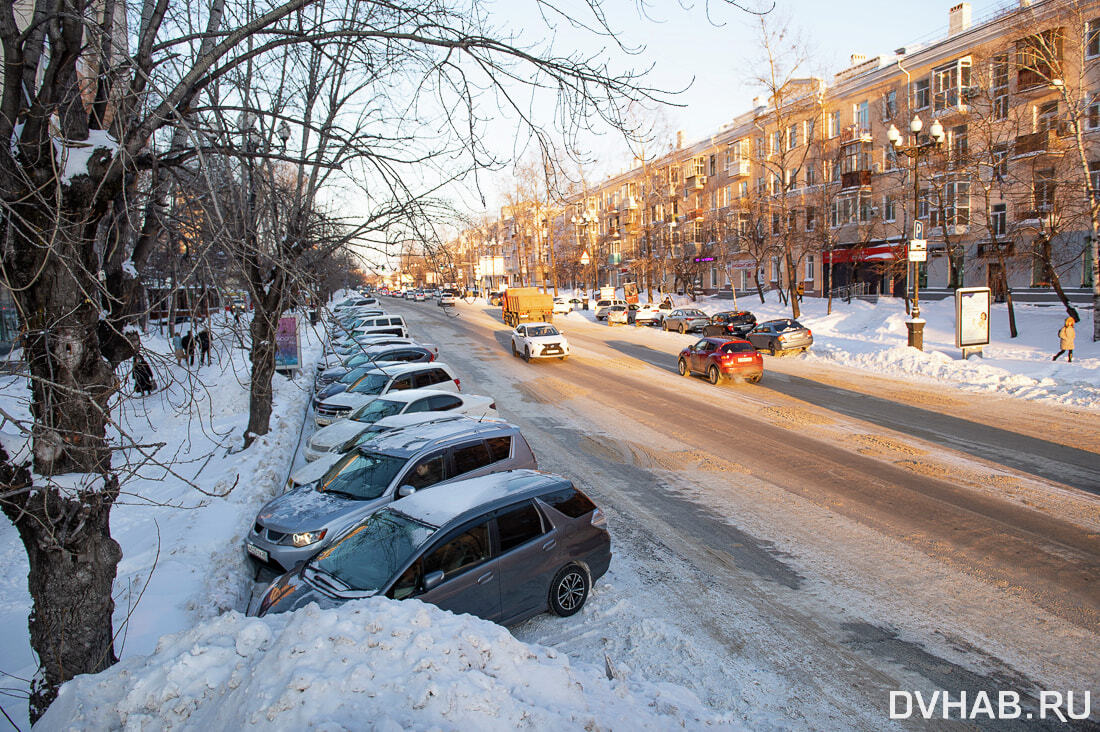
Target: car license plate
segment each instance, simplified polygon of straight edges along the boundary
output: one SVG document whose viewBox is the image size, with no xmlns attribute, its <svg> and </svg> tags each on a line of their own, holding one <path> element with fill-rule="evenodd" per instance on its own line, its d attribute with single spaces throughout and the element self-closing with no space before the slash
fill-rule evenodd
<svg viewBox="0 0 1100 732">
<path fill-rule="evenodd" d="M 246 548 L 248 553 L 264 562 L 269 561 L 269 553 L 265 550 L 251 543 L 246 543 Z"/>
<path fill-rule="evenodd" d="M 544 353 L 549 354 L 559 354 L 562 350 L 560 346 L 548 346 L 544 348 Z"/>
<path fill-rule="evenodd" d="M 754 359 L 751 357 L 740 357 L 736 360 L 740 363 L 748 362 L 752 362 Z"/>
</svg>

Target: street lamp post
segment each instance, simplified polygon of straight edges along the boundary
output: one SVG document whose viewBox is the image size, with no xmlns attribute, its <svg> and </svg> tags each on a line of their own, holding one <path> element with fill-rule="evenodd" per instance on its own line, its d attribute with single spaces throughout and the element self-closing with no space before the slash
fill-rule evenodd
<svg viewBox="0 0 1100 732">
<path fill-rule="evenodd" d="M 888 139 L 896 151 L 910 158 L 912 164 L 913 196 L 912 241 L 920 241 L 919 209 L 920 191 L 918 175 L 919 160 L 939 148 L 945 138 L 944 130 L 938 119 L 934 119 L 929 131 L 929 140 L 920 142 L 919 134 L 923 127 L 923 123 L 919 116 L 914 116 L 910 124 L 913 141 L 909 144 L 902 144 L 901 134 L 892 123 L 887 132 Z M 913 284 L 913 302 L 910 320 L 906 322 L 908 333 L 908 346 L 922 350 L 924 320 L 920 318 L 919 299 L 919 262 L 914 260 L 907 263 L 907 272 L 912 272 L 911 280 Z M 911 245 L 906 251 L 916 250 Z"/>
</svg>

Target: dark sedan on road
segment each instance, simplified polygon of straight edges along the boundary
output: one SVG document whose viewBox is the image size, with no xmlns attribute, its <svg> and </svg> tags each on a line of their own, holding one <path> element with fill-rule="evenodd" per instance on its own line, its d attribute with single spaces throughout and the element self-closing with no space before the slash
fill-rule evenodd
<svg viewBox="0 0 1100 732">
<path fill-rule="evenodd" d="M 724 311 L 712 315 L 708 324 L 701 329 L 704 336 L 743 338 L 756 325 L 756 317 L 749 311 Z"/>
<path fill-rule="evenodd" d="M 706 313 L 696 308 L 679 308 L 673 310 L 663 318 L 663 327 L 665 331 L 675 330 L 682 334 L 699 330 L 709 324 L 710 320 Z"/>
<path fill-rule="evenodd" d="M 705 375 L 711 383 L 716 385 L 725 379 L 742 379 L 751 383 L 756 383 L 761 379 L 763 372 L 763 360 L 761 355 L 749 341 L 741 339 L 732 339 L 716 337 L 706 337 L 681 351 L 678 360 L 678 372 L 685 377 L 695 373 Z"/>
<path fill-rule="evenodd" d="M 582 608 L 594 582 L 607 571 L 612 555 L 606 521 L 601 511 L 566 478 L 530 470 L 516 470 L 428 488 L 394 502 L 367 518 L 310 561 L 277 579 L 267 590 L 256 609 L 257 616 L 292 611 L 313 602 L 328 608 L 359 598 L 381 595 L 397 600 L 415 598 L 458 614 L 467 613 L 508 626 L 548 610 L 559 616 L 571 616 Z"/>
<path fill-rule="evenodd" d="M 765 351 L 774 356 L 781 352 L 797 350 L 806 351 L 813 343 L 812 332 L 793 319 L 786 318 L 762 322 L 754 327 L 746 337 L 758 350 Z"/>
</svg>

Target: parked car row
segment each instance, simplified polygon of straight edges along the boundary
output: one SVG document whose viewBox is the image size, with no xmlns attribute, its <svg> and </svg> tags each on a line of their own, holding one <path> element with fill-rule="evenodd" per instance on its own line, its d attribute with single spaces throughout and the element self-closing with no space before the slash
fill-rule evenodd
<svg viewBox="0 0 1100 732">
<path fill-rule="evenodd" d="M 324 608 L 361 597 L 381 595 L 395 599 L 416 598 L 458 613 L 465 612 L 508 625 L 548 610 L 564 617 L 581 610 L 593 582 L 605 573 L 611 560 L 610 539 L 602 512 L 567 479 L 537 471 L 537 459 L 519 428 L 499 418 L 492 397 L 462 393 L 459 378 L 438 358 L 438 349 L 413 342 L 378 344 L 376 335 L 348 337 L 339 313 L 333 319 L 325 369 L 318 372 L 314 420 L 321 427 L 309 437 L 304 452 L 308 463 L 292 473 L 285 492 L 261 508 L 244 542 L 252 561 L 279 574 L 250 612 L 259 615 L 290 611 L 314 601 Z M 360 348 L 337 357 L 353 343 Z M 554 327 L 540 322 L 520 327 Z"/>
</svg>

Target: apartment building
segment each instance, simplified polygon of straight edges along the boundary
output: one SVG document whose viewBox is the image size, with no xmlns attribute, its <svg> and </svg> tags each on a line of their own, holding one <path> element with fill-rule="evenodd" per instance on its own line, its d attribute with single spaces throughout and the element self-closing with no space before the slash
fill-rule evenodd
<svg viewBox="0 0 1100 732">
<path fill-rule="evenodd" d="M 783 287 L 800 281 L 808 294 L 853 287 L 863 292 L 902 295 L 917 276 L 922 288 L 989 285 L 998 293 L 1005 287 L 1092 286 L 1092 224 L 1100 171 L 1100 1 L 1024 0 L 975 21 L 966 2 L 950 8 L 947 38 L 874 56 L 852 55 L 850 66 L 829 79 L 788 78 L 709 138 L 686 144 L 679 134 L 673 149 L 654 158 L 634 160 L 630 169 L 586 189 L 543 220 L 543 234 L 528 234 L 511 211 L 512 256 L 506 256 L 513 282 L 539 283 L 526 269 L 534 265 L 521 246 L 538 246 L 540 267 L 546 267 L 546 247 L 553 247 L 559 269 L 592 285 L 635 281 L 644 286 L 707 291 Z M 927 262 L 910 266 L 904 254 L 917 218 L 930 248 Z M 922 125 L 915 134 L 910 128 L 915 117 Z"/>
</svg>

